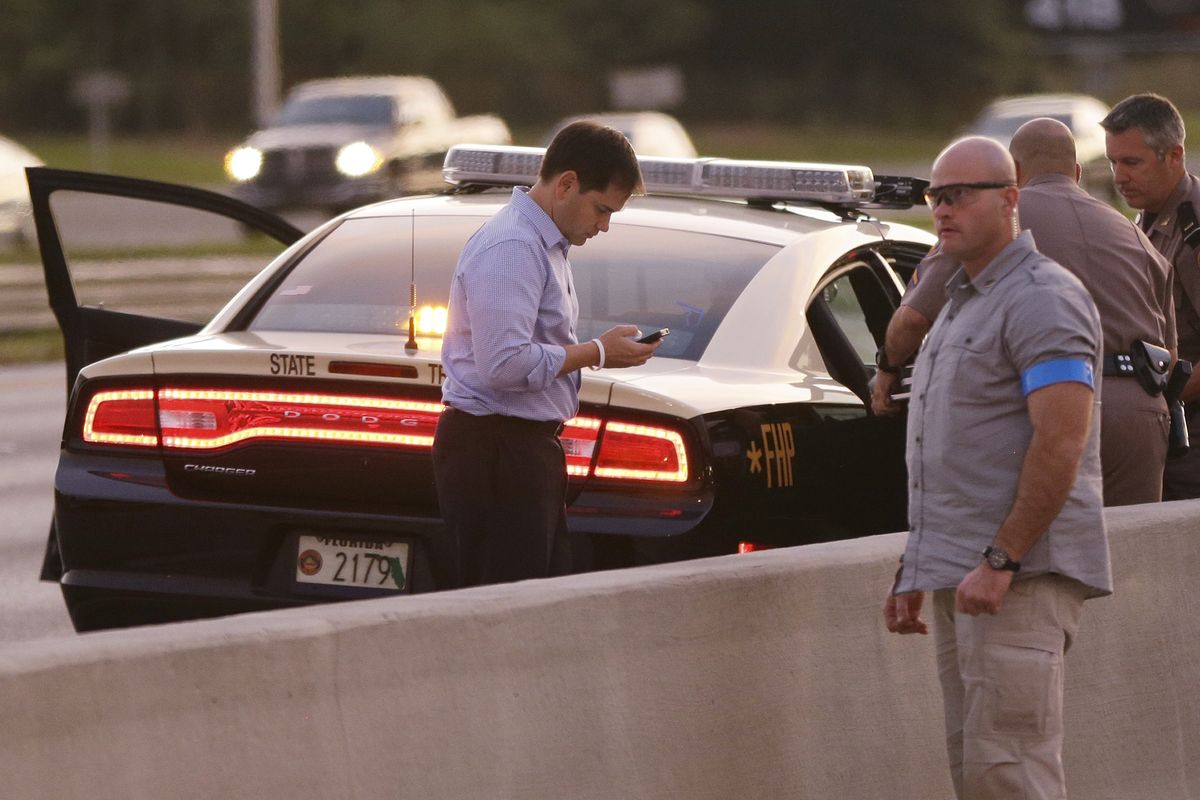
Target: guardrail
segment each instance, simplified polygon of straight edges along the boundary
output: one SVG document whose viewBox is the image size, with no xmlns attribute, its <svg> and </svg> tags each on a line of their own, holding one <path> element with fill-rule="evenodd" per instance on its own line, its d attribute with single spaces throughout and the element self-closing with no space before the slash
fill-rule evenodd
<svg viewBox="0 0 1200 800">
<path fill-rule="evenodd" d="M 156 258 L 126 261 L 83 261 L 72 266 L 73 277 L 80 302 L 144 314 L 206 323 L 270 258 L 262 256 L 215 256 L 192 258 Z M 0 265 L 0 333 L 31 331 L 56 328 L 56 322 L 50 309 L 41 264 Z"/>
<path fill-rule="evenodd" d="M 943 798 L 952 796 L 945 763 L 932 637 L 900 637 L 884 632 L 880 608 L 903 544 L 902 533 L 871 538 L 630 570 L 17 644 L 0 650 L 0 717 L 6 726 L 0 764 L 5 798 L 153 798 L 231 797 L 612 798 Z M 1200 781 L 1200 614 L 1196 614 L 1196 575 L 1200 573 L 1200 502 L 1189 501 L 1108 510 L 1117 594 L 1087 603 L 1078 637 L 1067 657 L 1067 735 L 1065 762 L 1072 796 L 1100 800 L 1195 797 Z"/>
</svg>

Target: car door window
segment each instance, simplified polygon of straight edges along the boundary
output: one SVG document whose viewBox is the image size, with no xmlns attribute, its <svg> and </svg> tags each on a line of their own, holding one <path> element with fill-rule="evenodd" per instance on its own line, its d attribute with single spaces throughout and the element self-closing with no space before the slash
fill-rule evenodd
<svg viewBox="0 0 1200 800">
<path fill-rule="evenodd" d="M 872 253 L 863 258 L 836 266 L 819 283 L 806 309 L 807 325 L 791 361 L 791 367 L 800 370 L 826 374 L 848 388 L 866 402 L 868 396 L 867 381 L 877 348 L 881 345 L 888 320 L 894 307 L 893 291 L 878 273 L 889 268 Z"/>
<path fill-rule="evenodd" d="M 126 197 L 62 190 L 51 195 L 50 203 L 79 306 L 198 323 L 207 322 L 245 283 L 283 250 L 286 245 L 265 236 L 247 233 L 235 220 L 209 212 Z"/>
</svg>

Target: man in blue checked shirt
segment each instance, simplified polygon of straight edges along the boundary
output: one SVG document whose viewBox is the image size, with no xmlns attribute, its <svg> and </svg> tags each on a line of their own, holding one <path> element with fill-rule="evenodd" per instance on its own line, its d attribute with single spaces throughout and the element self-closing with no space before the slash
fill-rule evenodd
<svg viewBox="0 0 1200 800">
<path fill-rule="evenodd" d="M 932 614 L 952 779 L 958 798 L 1066 798 L 1061 756 L 1064 653 L 1076 633 L 1084 599 L 1112 593 L 1112 581 L 1102 507 L 1098 412 L 1102 339 L 1099 315 L 1088 291 L 1069 271 L 1037 251 L 1030 232 L 1016 233 L 1016 168 L 1007 150 L 989 139 L 968 138 L 950 145 L 934 163 L 928 199 L 943 252 L 963 265 L 947 285 L 948 302 L 933 324 L 915 368 L 908 420 L 909 537 L 901 568 L 883 609 L 888 630 L 903 634 L 928 632 L 921 614 L 925 591 L 933 591 Z"/>
<path fill-rule="evenodd" d="M 565 539 L 566 458 L 557 435 L 563 422 L 577 414 L 581 368 L 631 367 L 645 363 L 659 346 L 634 342 L 637 327 L 623 324 L 588 342 L 579 344 L 575 335 L 579 309 L 568 258 L 569 249 L 608 229 L 610 219 L 643 184 L 638 161 L 627 139 L 616 129 L 581 121 L 564 128 L 549 145 L 533 188 L 514 188 L 511 201 L 473 235 L 462 252 L 452 280 L 447 328 L 442 349 L 444 404 L 432 448 L 439 504 L 447 530 L 433 546 L 432 568 L 439 589 L 542 577 L 551 574 L 555 545 Z"/>
</svg>

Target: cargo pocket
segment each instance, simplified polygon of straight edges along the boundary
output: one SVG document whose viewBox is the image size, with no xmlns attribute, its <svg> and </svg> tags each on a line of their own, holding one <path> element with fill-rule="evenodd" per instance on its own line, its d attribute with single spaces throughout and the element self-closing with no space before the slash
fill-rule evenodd
<svg viewBox="0 0 1200 800">
<path fill-rule="evenodd" d="M 991 644 L 986 647 L 986 675 L 980 732 L 986 733 L 1032 735 L 1040 736 L 1056 734 L 1061 726 L 1061 702 L 1062 658 L 1059 653 L 1033 647 L 1025 647 L 1008 644 Z"/>
</svg>

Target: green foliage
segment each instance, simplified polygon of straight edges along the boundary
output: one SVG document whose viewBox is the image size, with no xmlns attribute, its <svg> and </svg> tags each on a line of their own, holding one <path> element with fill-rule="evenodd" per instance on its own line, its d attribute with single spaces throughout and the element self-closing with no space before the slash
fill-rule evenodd
<svg viewBox="0 0 1200 800">
<path fill-rule="evenodd" d="M 1002 0 L 865 0 L 855 3 L 803 0 L 407 0 L 279 0 L 283 83 L 336 75 L 425 73 L 441 81 L 463 114 L 494 110 L 517 124 L 545 124 L 562 115 L 608 107 L 607 79 L 613 68 L 677 63 L 686 75 L 688 98 L 680 114 L 690 120 L 744 119 L 807 122 L 951 120 L 968 115 L 993 94 L 1025 89 L 1032 66 L 1015 23 L 1014 4 Z M 71 86 L 81 73 L 101 67 L 129 77 L 134 97 L 117 114 L 119 130 L 133 132 L 181 131 L 238 135 L 252 127 L 250 78 L 253 0 L 4 0 L 0 15 L 0 131 L 83 130 L 85 111 L 72 99 Z"/>
</svg>

